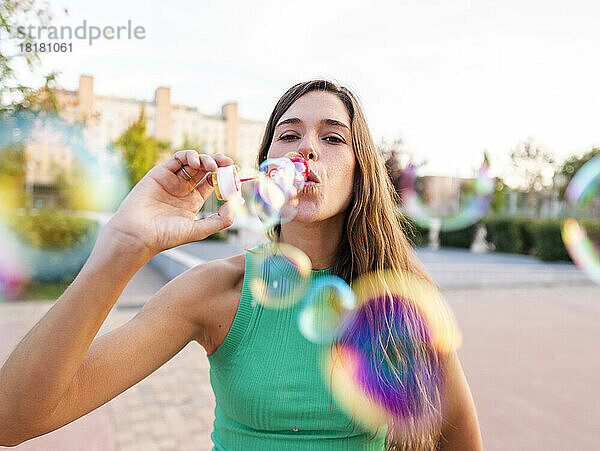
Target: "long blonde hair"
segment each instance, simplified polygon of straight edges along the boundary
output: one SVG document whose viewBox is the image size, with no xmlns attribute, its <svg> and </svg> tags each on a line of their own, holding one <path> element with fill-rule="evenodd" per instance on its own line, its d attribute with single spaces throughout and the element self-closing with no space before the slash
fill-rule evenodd
<svg viewBox="0 0 600 451">
<path fill-rule="evenodd" d="M 327 80 L 318 79 L 299 83 L 290 88 L 277 102 L 267 123 L 258 155 L 258 165 L 267 158 L 277 122 L 293 103 L 303 95 L 311 91 L 326 91 L 337 95 L 346 107 L 351 123 L 352 146 L 356 160 L 351 200 L 345 215 L 344 230 L 336 252 L 332 272 L 351 284 L 358 276 L 390 270 L 413 274 L 427 281 L 432 282 L 417 257 L 406 235 L 411 232 L 408 224 L 398 212 L 399 199 L 386 172 L 382 156 L 375 145 L 361 107 L 355 95 L 346 88 Z M 393 336 L 388 320 L 389 316 L 394 315 L 393 301 L 364 306 L 366 314 L 372 321 L 370 342 L 376 347 L 375 354 L 389 362 L 401 362 L 406 359 L 406 346 L 394 345 L 398 338 Z M 389 433 L 386 440 L 387 450 L 404 449 L 434 449 L 439 431 L 430 431 L 411 438 L 410 443 L 395 443 Z M 417 338 L 411 351 L 431 360 L 431 367 L 437 366 L 437 353 Z M 440 403 L 438 390 L 434 394 L 424 393 L 424 403 L 438 407 Z M 270 231 L 270 239 L 278 240 L 281 230 L 279 224 Z"/>
</svg>

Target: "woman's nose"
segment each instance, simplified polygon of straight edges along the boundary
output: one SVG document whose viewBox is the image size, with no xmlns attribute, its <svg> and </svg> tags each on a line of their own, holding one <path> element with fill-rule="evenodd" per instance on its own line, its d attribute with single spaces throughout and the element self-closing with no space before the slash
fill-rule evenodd
<svg viewBox="0 0 600 451">
<path fill-rule="evenodd" d="M 306 160 L 311 160 L 315 161 L 318 159 L 318 155 L 309 137 L 305 136 L 303 140 L 302 140 L 298 149 L 298 153 Z"/>
</svg>

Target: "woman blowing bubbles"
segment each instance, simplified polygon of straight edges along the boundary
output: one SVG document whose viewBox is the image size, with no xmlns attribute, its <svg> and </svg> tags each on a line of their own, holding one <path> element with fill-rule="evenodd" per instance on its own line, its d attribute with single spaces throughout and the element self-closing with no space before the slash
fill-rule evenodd
<svg viewBox="0 0 600 451">
<path fill-rule="evenodd" d="M 317 363 L 317 347 L 298 334 L 293 308 L 274 310 L 255 303 L 244 276 L 253 257 L 251 252 L 199 265 L 167 283 L 127 324 L 93 340 L 129 279 L 159 251 L 202 239 L 233 224 L 233 201 L 226 202 L 217 213 L 199 221 L 194 218 L 213 189 L 206 174 L 233 163 L 224 155 L 202 155 L 187 149 L 152 168 L 130 193 L 102 231 L 88 260 L 72 284 L 13 351 L 0 372 L 0 444 L 11 446 L 44 434 L 71 422 L 106 403 L 156 370 L 193 340 L 204 347 L 211 363 L 211 382 L 216 400 L 213 442 L 217 450 L 322 449 L 436 449 L 479 450 L 482 445 L 474 406 L 467 382 L 455 353 L 439 354 L 429 346 L 400 343 L 389 324 L 396 319 L 373 306 L 371 326 L 360 343 L 375 354 L 397 355 L 397 368 L 419 349 L 441 368 L 439 380 L 431 390 L 423 388 L 436 378 L 428 370 L 416 377 L 409 371 L 393 371 L 392 385 L 408 387 L 413 379 L 418 387 L 403 406 L 409 424 L 413 406 L 424 406 L 440 413 L 441 421 L 400 440 L 389 432 L 367 430 L 332 399 Z M 300 193 L 295 219 L 274 228 L 272 238 L 302 250 L 312 261 L 312 276 L 332 272 L 348 282 L 373 271 L 396 270 L 429 280 L 414 255 L 396 217 L 393 192 L 356 98 L 346 89 L 321 79 L 294 85 L 278 102 L 268 121 L 259 153 L 259 162 L 297 152 L 306 158 L 311 175 Z"/>
</svg>

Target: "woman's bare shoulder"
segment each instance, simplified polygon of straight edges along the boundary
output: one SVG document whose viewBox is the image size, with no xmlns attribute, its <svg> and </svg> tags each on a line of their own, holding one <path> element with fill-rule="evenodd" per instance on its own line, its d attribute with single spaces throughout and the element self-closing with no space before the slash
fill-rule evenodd
<svg viewBox="0 0 600 451">
<path fill-rule="evenodd" d="M 204 289 L 212 289 L 217 291 L 221 291 L 230 289 L 241 283 L 243 279 L 245 262 L 245 254 L 238 254 L 231 257 L 211 261 L 200 264 L 186 271 L 190 273 L 188 277 L 194 280 L 196 284 L 202 284 Z"/>
<path fill-rule="evenodd" d="M 169 283 L 175 289 L 179 304 L 185 315 L 197 324 L 198 336 L 194 339 L 207 350 L 209 354 L 219 346 L 228 332 L 238 307 L 243 283 L 245 263 L 245 254 L 240 254 L 231 257 L 211 261 L 194 266 L 178 276 Z"/>
</svg>

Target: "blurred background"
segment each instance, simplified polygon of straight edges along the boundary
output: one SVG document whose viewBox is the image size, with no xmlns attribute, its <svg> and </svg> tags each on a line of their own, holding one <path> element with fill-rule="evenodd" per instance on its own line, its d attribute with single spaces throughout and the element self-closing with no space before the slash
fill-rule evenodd
<svg viewBox="0 0 600 451">
<path fill-rule="evenodd" d="M 0 363 L 69 285 L 86 261 L 99 231 L 132 187 L 154 166 L 181 148 L 229 155 L 246 173 L 253 169 L 268 116 L 280 96 L 295 83 L 314 78 L 329 78 L 356 92 L 401 203 L 397 207 L 419 256 L 455 312 L 465 340 L 459 353 L 474 396 L 486 449 L 598 449 L 600 390 L 597 385 L 600 306 L 600 180 L 599 75 L 600 7 L 592 1 L 424 2 L 306 2 L 291 5 L 279 2 L 118 2 L 0 1 Z M 163 367 L 109 403 L 64 428 L 19 446 L 23 449 L 80 450 L 209 449 L 214 405 L 204 350 L 192 343 Z M 242 214 L 230 229 L 157 255 L 133 277 L 98 334 L 102 334 L 128 321 L 158 289 L 178 274 L 203 261 L 231 256 L 265 240 L 260 223 L 252 214 Z M 220 204 L 213 194 L 198 215 L 214 213 Z"/>
</svg>

